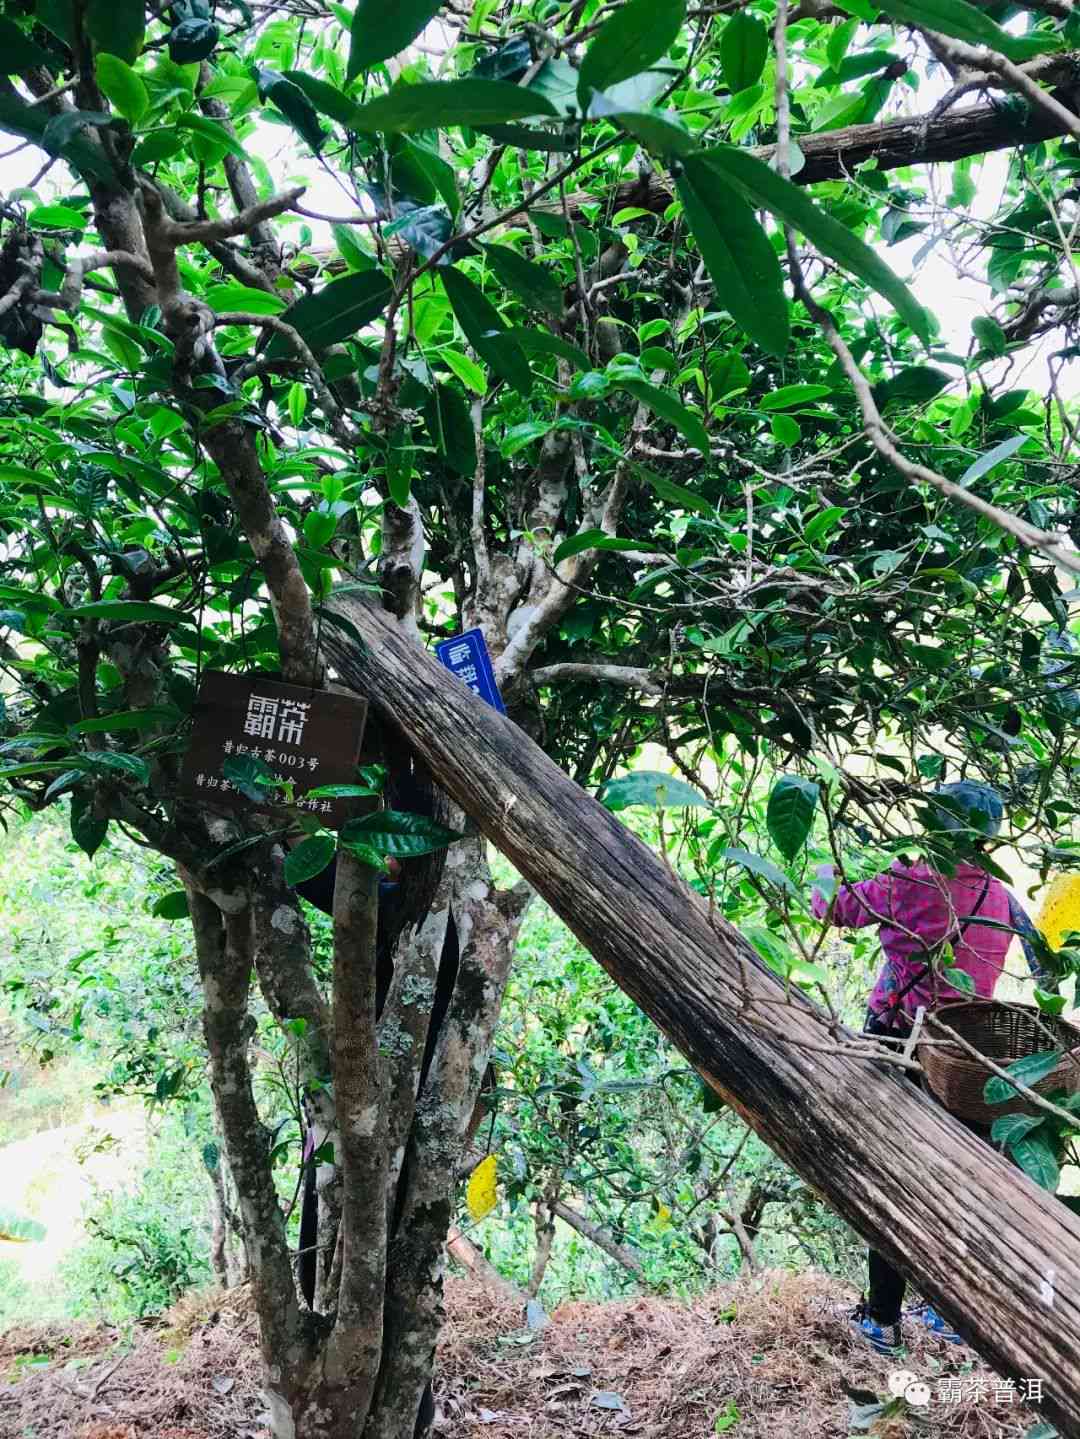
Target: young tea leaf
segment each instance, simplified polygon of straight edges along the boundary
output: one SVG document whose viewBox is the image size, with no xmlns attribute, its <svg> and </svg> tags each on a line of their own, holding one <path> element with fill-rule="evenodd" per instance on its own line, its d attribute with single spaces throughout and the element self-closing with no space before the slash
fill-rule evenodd
<svg viewBox="0 0 1080 1439">
<path fill-rule="evenodd" d="M 440 10 L 443 0 L 357 0 L 352 20 L 347 75 L 348 82 L 374 65 L 398 55 L 408 47 Z"/>
<path fill-rule="evenodd" d="M 335 838 L 328 834 L 316 834 L 304 840 L 289 851 L 285 859 L 284 876 L 287 884 L 294 887 L 322 873 L 334 858 L 337 846 Z"/>
<path fill-rule="evenodd" d="M 783 355 L 788 345 L 790 327 L 789 312 L 778 256 L 746 200 L 701 156 L 688 157 L 676 186 L 689 225 L 723 306 L 752 339 L 773 355 Z"/>
<path fill-rule="evenodd" d="M 615 812 L 632 807 L 662 808 L 709 807 L 709 801 L 685 781 L 662 772 L 637 771 L 628 775 L 604 782 L 596 796 L 607 809 Z"/>
<path fill-rule="evenodd" d="M 342 842 L 365 845 L 379 854 L 402 858 L 413 857 L 437 851 L 463 837 L 461 833 L 445 827 L 423 815 L 391 810 L 382 810 L 348 822 L 341 831 Z"/>
<path fill-rule="evenodd" d="M 582 110 L 586 109 L 590 92 L 602 91 L 647 69 L 664 56 L 678 37 L 685 19 L 687 0 L 627 0 L 603 24 L 588 46 L 580 66 L 578 92 Z"/>
<path fill-rule="evenodd" d="M 766 825 L 771 838 L 788 862 L 803 848 L 812 827 L 820 790 L 818 783 L 794 775 L 783 775 L 775 783 L 769 797 L 766 813 Z"/>
<path fill-rule="evenodd" d="M 763 22 L 741 8 L 728 21 L 721 36 L 720 49 L 721 65 L 725 83 L 732 94 L 740 92 L 756 84 L 763 72 L 768 52 L 768 32 Z"/>
</svg>

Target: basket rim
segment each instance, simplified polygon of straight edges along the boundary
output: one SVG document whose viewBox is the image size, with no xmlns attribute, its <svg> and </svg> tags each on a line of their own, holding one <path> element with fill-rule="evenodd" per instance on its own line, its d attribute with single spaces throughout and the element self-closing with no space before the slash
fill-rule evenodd
<svg viewBox="0 0 1080 1439">
<path fill-rule="evenodd" d="M 1047 1018 L 1066 1032 L 1060 1038 L 1073 1037 L 1074 1043 L 1063 1051 L 1059 1064 L 1038 1084 L 1044 1084 L 1066 1065 L 1080 1064 L 1080 1027 L 1060 1016 L 1044 1016 L 1036 1006 L 990 998 L 976 998 L 949 1002 L 932 1011 L 933 1016 L 945 1016 L 962 1011 L 984 1011 L 992 1008 L 1008 1012 L 1015 1012 Z M 922 1040 L 916 1046 L 923 1064 L 928 1060 L 932 1063 L 940 1059 L 954 1068 L 962 1066 L 972 1070 L 983 1070 L 987 1068 L 987 1061 L 973 1059 L 956 1043 L 946 1038 L 942 1044 L 927 1044 Z M 1031 1053 L 1046 1052 L 1034 1049 Z"/>
</svg>

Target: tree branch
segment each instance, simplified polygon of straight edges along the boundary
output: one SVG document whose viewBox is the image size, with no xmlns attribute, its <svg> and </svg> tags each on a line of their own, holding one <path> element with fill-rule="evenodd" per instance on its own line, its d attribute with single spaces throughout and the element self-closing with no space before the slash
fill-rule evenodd
<svg viewBox="0 0 1080 1439">
<path fill-rule="evenodd" d="M 638 1255 L 630 1248 L 621 1244 L 606 1230 L 561 1200 L 556 1200 L 553 1206 L 553 1212 L 573 1229 L 632 1274 L 638 1281 L 645 1282 L 644 1266 Z"/>
<path fill-rule="evenodd" d="M 994 505 L 927 467 L 907 459 L 899 448 L 898 441 L 883 420 L 873 396 L 869 382 L 858 366 L 830 314 L 814 300 L 805 283 L 797 256 L 789 237 L 789 254 L 795 292 L 822 331 L 854 389 L 862 413 L 864 430 L 876 450 L 902 475 L 913 482 L 927 484 L 954 502 L 967 508 L 1011 535 L 1025 548 L 1037 550 L 1055 563 L 1074 573 L 1080 574 L 1080 554 L 1057 537 Z"/>
<path fill-rule="evenodd" d="M 360 1434 L 370 1407 L 379 1370 L 383 1338 L 383 1300 L 386 1278 L 387 1232 L 384 1068 L 376 1036 L 376 939 L 378 904 L 378 872 L 341 848 L 338 854 L 334 901 L 334 989 L 333 1032 L 334 1080 L 342 1169 L 341 1275 L 335 1327 L 327 1348 L 326 1373 L 349 1391 L 348 1407 Z"/>
</svg>

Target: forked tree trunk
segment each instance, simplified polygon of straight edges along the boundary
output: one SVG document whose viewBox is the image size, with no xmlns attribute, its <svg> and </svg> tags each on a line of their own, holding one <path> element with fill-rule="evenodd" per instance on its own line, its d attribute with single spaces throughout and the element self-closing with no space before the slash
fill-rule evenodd
<svg viewBox="0 0 1080 1439">
<path fill-rule="evenodd" d="M 341 595 L 331 603 L 357 627 L 368 647 L 361 657 L 334 633 L 326 643 L 340 674 L 404 730 L 437 779 L 551 905 L 603 965 L 751 1126 L 881 1252 L 902 1267 L 966 1334 L 985 1359 L 1004 1375 L 1043 1381 L 1044 1411 L 1070 1439 L 1080 1435 L 1080 1221 L 886 1064 L 837 1052 L 846 1035 L 798 993 L 790 997 L 734 929 L 713 913 L 613 816 L 583 793 L 518 727 L 479 700 L 377 611 Z"/>
<path fill-rule="evenodd" d="M 276 888 L 275 861 L 207 890 L 185 869 L 205 1003 L 204 1024 L 215 1104 L 248 1249 L 273 1439 L 410 1439 L 430 1421 L 430 1379 L 442 1312 L 442 1272 L 458 1165 L 466 1148 L 526 895 L 495 890 L 480 839 L 455 844 L 427 919 L 396 954 L 394 974 L 381 1017 L 375 1017 L 375 874 L 339 855 L 335 900 L 333 1010 L 329 1019 L 311 978 L 306 928 Z M 249 1006 L 253 970 L 275 1017 L 284 1024 L 302 1008 L 310 1017 L 304 1046 L 325 1057 L 322 1118 L 334 1137 L 341 1195 L 313 1310 L 300 1295 L 270 1163 L 270 1137 L 255 1104 L 249 1054 L 254 1028 Z M 416 1094 L 440 956 L 452 908 L 459 942 L 457 979 L 419 1099 Z"/>
</svg>

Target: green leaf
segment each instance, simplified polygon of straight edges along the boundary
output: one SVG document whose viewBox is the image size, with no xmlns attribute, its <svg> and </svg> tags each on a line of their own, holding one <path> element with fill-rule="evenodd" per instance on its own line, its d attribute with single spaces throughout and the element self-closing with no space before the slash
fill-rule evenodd
<svg viewBox="0 0 1080 1439">
<path fill-rule="evenodd" d="M 488 244 L 483 247 L 485 257 L 492 271 L 502 284 L 513 291 L 531 308 L 545 311 L 558 319 L 564 312 L 563 286 L 550 270 L 523 257 L 508 246 Z"/>
<path fill-rule="evenodd" d="M 383 810 L 349 821 L 341 830 L 341 841 L 368 846 L 379 854 L 405 858 L 434 852 L 463 837 L 461 833 L 447 828 L 422 815 L 391 810 Z"/>
<path fill-rule="evenodd" d="M 458 125 L 479 126 L 538 115 L 557 116 L 558 112 L 548 99 L 530 87 L 523 88 L 504 81 L 473 79 L 460 79 L 398 86 L 355 110 L 352 123 L 354 130 L 375 133 L 403 133 Z"/>
<path fill-rule="evenodd" d="M 1010 1144 L 1009 1153 L 1020 1168 L 1038 1185 L 1052 1194 L 1056 1191 L 1060 1178 L 1060 1168 L 1057 1158 L 1045 1133 L 1032 1132 Z"/>
<path fill-rule="evenodd" d="M 126 62 L 115 55 L 100 52 L 96 59 L 95 66 L 97 82 L 104 95 L 132 126 L 137 125 L 149 108 L 150 100 L 146 87 L 139 75 Z"/>
<path fill-rule="evenodd" d="M 92 144 L 79 132 L 85 124 L 110 124 L 112 117 L 102 112 L 100 117 L 89 112 L 75 111 L 52 117 L 42 113 L 42 108 L 32 106 L 12 90 L 6 91 L 0 87 L 0 128 L 40 146 L 53 155 L 63 155 L 80 174 L 107 181 L 115 181 L 113 168 L 99 146 Z"/>
<path fill-rule="evenodd" d="M 153 602 L 133 601 L 96 601 L 60 612 L 66 617 L 76 619 L 108 619 L 133 623 L 150 623 L 174 626 L 195 624 L 192 616 L 182 611 Z"/>
<path fill-rule="evenodd" d="M 729 184 L 739 186 L 749 204 L 767 209 L 778 219 L 799 229 L 819 250 L 886 298 L 919 338 L 929 344 L 928 316 L 907 287 L 885 263 L 844 225 L 812 201 L 804 192 L 746 151 L 730 146 L 721 146 L 703 153 L 693 164 L 709 167 Z"/>
<path fill-rule="evenodd" d="M 954 966 L 942 969 L 942 977 L 946 984 L 958 991 L 972 995 L 976 992 L 973 977 L 966 971 Z"/>
<path fill-rule="evenodd" d="M 189 907 L 188 895 L 182 888 L 167 893 L 159 897 L 153 906 L 151 912 L 152 916 L 166 919 L 172 921 L 188 918 L 190 912 Z"/>
<path fill-rule="evenodd" d="M 222 764 L 222 774 L 244 797 L 265 804 L 272 796 L 272 792 L 282 788 L 282 781 L 266 762 L 251 755 L 231 755 Z"/>
<path fill-rule="evenodd" d="M 117 733 L 156 727 L 164 722 L 176 722 L 180 717 L 180 711 L 162 707 L 150 707 L 140 710 L 123 711 L 79 721 L 69 728 L 72 735 L 91 733 Z"/>
<path fill-rule="evenodd" d="M 1066 999 L 1064 995 L 1047 992 L 1037 986 L 1034 991 L 1035 998 L 1040 1011 L 1054 1017 L 1060 1016 L 1064 1011 L 1066 1004 Z"/>
<path fill-rule="evenodd" d="M 394 286 L 379 269 L 347 274 L 296 302 L 285 311 L 281 318 L 296 329 L 312 350 L 319 351 L 348 338 L 382 314 L 391 299 Z M 266 349 L 270 358 L 290 357 L 294 352 L 284 336 L 276 334 Z"/>
<path fill-rule="evenodd" d="M 391 502 L 402 508 L 407 507 L 410 498 L 414 473 L 411 448 L 407 442 L 407 429 L 403 426 L 398 426 L 388 434 L 387 457 L 385 471 L 387 488 Z"/>
<path fill-rule="evenodd" d="M 32 229 L 72 229 L 81 231 L 87 227 L 88 221 L 87 216 L 81 212 L 60 204 L 34 207 L 27 215 L 27 221 Z"/>
<path fill-rule="evenodd" d="M 744 90 L 757 83 L 763 73 L 768 53 L 768 31 L 763 22 L 743 9 L 736 12 L 725 26 L 720 43 L 720 56 L 724 82 L 733 94 Z"/>
<path fill-rule="evenodd" d="M 831 393 L 831 386 L 808 383 L 798 383 L 782 387 L 763 397 L 758 403 L 758 409 L 768 412 L 782 410 L 821 398 Z"/>
<path fill-rule="evenodd" d="M 338 249 L 350 270 L 355 271 L 366 271 L 373 268 L 374 262 L 372 258 L 359 242 L 349 225 L 336 223 L 331 225 L 331 230 Z"/>
<path fill-rule="evenodd" d="M 439 360 L 446 365 L 463 384 L 475 394 L 482 396 L 487 392 L 487 378 L 483 367 L 462 351 L 455 348 L 450 347 L 440 351 Z"/>
<path fill-rule="evenodd" d="M 769 353 L 779 356 L 787 349 L 790 330 L 789 312 L 778 256 L 748 203 L 734 187 L 700 155 L 688 158 L 676 183 L 688 223 L 716 289 L 718 299 L 747 334 Z"/>
<path fill-rule="evenodd" d="M 563 541 L 556 549 L 552 558 L 553 564 L 558 565 L 565 559 L 593 549 L 621 552 L 633 552 L 641 549 L 641 541 L 611 536 L 601 529 L 594 528 L 580 532 Z"/>
<path fill-rule="evenodd" d="M 387 239 L 399 234 L 411 248 L 424 259 L 433 259 L 438 255 L 437 263 L 441 266 L 450 266 L 452 258 L 446 246 L 452 235 L 453 223 L 448 211 L 440 204 L 428 206 L 413 206 L 400 200 L 396 205 L 397 217 L 383 226 L 383 238 Z"/>
<path fill-rule="evenodd" d="M 141 52 L 145 30 L 146 12 L 145 0 L 86 0 L 83 13 L 86 30 L 99 51 L 106 51 L 133 65 Z"/>
<path fill-rule="evenodd" d="M 284 875 L 287 885 L 294 887 L 322 873 L 334 858 L 337 847 L 334 837 L 328 834 L 316 834 L 304 840 L 287 854 L 284 867 Z"/>
<path fill-rule="evenodd" d="M 790 448 L 799 443 L 802 437 L 802 429 L 796 420 L 786 414 L 778 413 L 772 416 L 770 428 L 775 439 L 786 448 Z"/>
<path fill-rule="evenodd" d="M 399 137 L 396 143 L 391 163 L 392 186 L 404 194 L 431 204 L 439 197 L 455 220 L 462 206 L 454 168 L 434 150 L 417 141 Z"/>
<path fill-rule="evenodd" d="M 658 112 L 641 112 L 613 109 L 610 116 L 640 142 L 652 154 L 663 160 L 687 156 L 696 150 L 698 141 L 676 122 L 676 117 Z M 605 107 L 601 102 L 603 97 L 596 95 L 593 99 L 590 109 L 604 111 Z"/>
<path fill-rule="evenodd" d="M 875 385 L 873 391 L 875 401 L 880 408 L 893 403 L 924 406 L 952 383 L 951 377 L 945 372 L 933 366 L 910 366 L 903 368 L 895 375 Z"/>
<path fill-rule="evenodd" d="M 1004 331 L 998 322 L 991 316 L 979 315 L 972 320 L 972 331 L 983 351 L 994 357 L 1004 356 L 1007 350 L 1008 342 Z"/>
<path fill-rule="evenodd" d="M 303 383 L 297 381 L 290 386 L 287 397 L 287 407 L 291 423 L 294 428 L 299 428 L 302 424 L 307 407 L 308 399 L 307 390 Z"/>
<path fill-rule="evenodd" d="M 686 14 L 686 0 L 628 0 L 604 23 L 589 44 L 581 63 L 578 84 L 578 94 L 582 112 L 586 110 L 590 91 L 603 91 L 646 70 L 665 55 L 679 36 Z"/>
<path fill-rule="evenodd" d="M 570 143 L 562 134 L 551 130 L 546 130 L 510 125 L 493 125 L 476 126 L 481 133 L 496 141 L 497 144 L 532 151 L 551 153 L 564 153 L 571 148 Z"/>
<path fill-rule="evenodd" d="M 55 62 L 46 51 L 36 44 L 21 28 L 5 17 L 0 17 L 0 74 L 17 74 L 31 68 L 52 67 Z"/>
<path fill-rule="evenodd" d="M 384 873 L 389 873 L 388 867 L 383 856 L 373 846 L 342 837 L 340 843 L 342 848 L 346 850 L 361 863 Z"/>
<path fill-rule="evenodd" d="M 499 447 L 503 457 L 510 458 L 530 444 L 546 435 L 551 430 L 553 422 L 549 420 L 523 421 L 507 429 Z"/>
<path fill-rule="evenodd" d="M 999 1116 L 992 1122 L 991 1139 L 1007 1148 L 1014 1142 L 1045 1123 L 1045 1115 L 1033 1116 L 1017 1114 Z"/>
<path fill-rule="evenodd" d="M 716 507 L 703 498 L 684 487 L 635 463 L 634 468 L 636 475 L 647 483 L 660 498 L 677 507 L 694 511 L 711 519 L 715 514 Z"/>
<path fill-rule="evenodd" d="M 358 0 L 352 19 L 347 74 L 348 82 L 374 65 L 391 58 L 403 52 L 438 13 L 443 0 Z"/>
<path fill-rule="evenodd" d="M 319 154 L 328 134 L 319 121 L 317 111 L 304 90 L 280 73 L 259 66 L 256 72 L 258 92 L 262 101 L 270 100 L 314 153 Z"/>
<path fill-rule="evenodd" d="M 1046 51 L 1060 49 L 1063 41 L 1058 36 L 1044 33 L 1030 36 L 1015 36 L 1006 31 L 987 15 L 966 0 L 880 0 L 876 8 L 905 24 L 933 30 L 976 46 L 985 45 L 1015 61 L 1022 62 Z"/>
<path fill-rule="evenodd" d="M 150 771 L 148 762 L 141 756 L 126 753 L 103 750 L 95 750 L 87 753 L 79 758 L 79 766 L 92 773 L 100 775 L 120 774 L 132 777 L 142 784 L 149 783 Z"/>
<path fill-rule="evenodd" d="M 474 429 L 468 405 L 456 389 L 446 385 L 437 385 L 427 398 L 424 408 L 425 423 L 429 437 L 454 471 L 471 479 L 475 473 L 477 460 Z"/>
<path fill-rule="evenodd" d="M 795 887 L 784 873 L 775 864 L 761 856 L 740 847 L 725 847 L 720 850 L 718 857 L 737 864 L 770 883 L 791 893 L 796 893 Z"/>
<path fill-rule="evenodd" d="M 963 486 L 970 485 L 985 475 L 997 465 L 1015 454 L 1028 440 L 1029 436 L 1019 433 L 1000 443 L 975 460 L 965 471 L 958 483 Z"/>
<path fill-rule="evenodd" d="M 689 410 L 669 391 L 664 390 L 644 381 L 629 379 L 618 379 L 613 382 L 615 386 L 628 392 L 641 403 L 674 426 L 691 445 L 707 457 L 711 451 L 708 434 L 702 421 Z"/>
<path fill-rule="evenodd" d="M 253 287 L 245 286 L 234 281 L 209 286 L 203 297 L 208 305 L 218 313 L 241 312 L 259 315 L 280 316 L 286 308 L 286 303 L 281 296 Z"/>
<path fill-rule="evenodd" d="M 796 775 L 783 775 L 774 784 L 769 797 L 766 813 L 766 825 L 771 838 L 787 861 L 791 861 L 804 846 L 812 828 L 820 788 L 817 783 Z"/>
<path fill-rule="evenodd" d="M 219 122 L 198 114 L 187 112 L 177 117 L 174 123 L 177 128 L 187 130 L 212 146 L 224 152 L 230 153 L 241 159 L 248 158 L 242 146 Z"/>
<path fill-rule="evenodd" d="M 321 549 L 332 539 L 337 529 L 337 520 L 335 516 L 324 511 L 313 511 L 306 516 L 303 523 L 303 534 L 310 545 L 315 549 Z"/>
<path fill-rule="evenodd" d="M 356 102 L 348 98 L 339 88 L 302 70 L 290 69 L 282 72 L 285 79 L 302 90 L 314 109 L 350 129 L 357 107 Z"/>
<path fill-rule="evenodd" d="M 685 781 L 666 773 L 642 770 L 605 782 L 597 792 L 597 799 L 608 809 L 614 812 L 633 807 L 664 808 L 711 807 L 708 800 Z"/>
<path fill-rule="evenodd" d="M 93 796 L 85 791 L 77 791 L 71 796 L 70 815 L 70 825 L 72 837 L 77 845 L 91 859 L 104 841 L 108 827 L 108 820 L 95 815 Z"/>
<path fill-rule="evenodd" d="M 542 354 L 559 357 L 567 361 L 580 371 L 586 372 L 591 369 L 591 362 L 584 350 L 559 336 L 540 328 L 532 329 L 522 327 L 509 329 L 506 334 L 527 354 Z"/>
<path fill-rule="evenodd" d="M 521 393 L 527 395 L 532 387 L 532 374 L 522 350 L 511 337 L 496 310 L 477 285 L 459 270 L 451 268 L 442 272 L 442 280 L 456 319 L 470 344 L 491 369 Z"/>
<path fill-rule="evenodd" d="M 1032 1087 L 1051 1073 L 1063 1059 L 1063 1051 L 1055 1050 L 1041 1051 L 1023 1056 L 1006 1067 L 1006 1073 L 1028 1087 Z M 994 1074 L 984 1085 L 984 1098 L 987 1104 L 1003 1103 L 1016 1098 L 1017 1090 L 1003 1077 Z"/>
<path fill-rule="evenodd" d="M 169 58 L 177 65 L 197 63 L 211 56 L 219 41 L 219 30 L 216 24 L 207 19 L 193 16 L 183 20 L 172 29 L 168 36 Z"/>
<path fill-rule="evenodd" d="M 838 71 L 858 30 L 858 18 L 854 18 L 834 27 L 828 38 L 826 45 L 826 55 L 830 66 L 834 71 Z"/>
<path fill-rule="evenodd" d="M 333 799 L 348 798 L 373 797 L 379 794 L 379 790 L 366 785 L 356 784 L 328 784 L 306 791 L 307 797 Z"/>
</svg>

